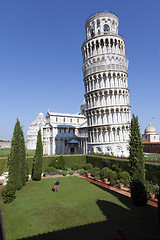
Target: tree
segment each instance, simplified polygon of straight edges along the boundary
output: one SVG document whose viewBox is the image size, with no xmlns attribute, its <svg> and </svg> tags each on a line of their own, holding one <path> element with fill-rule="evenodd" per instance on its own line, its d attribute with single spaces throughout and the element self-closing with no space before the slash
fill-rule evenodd
<svg viewBox="0 0 160 240">
<path fill-rule="evenodd" d="M 129 163 L 131 179 L 131 196 L 132 200 L 135 205 L 145 205 L 147 202 L 147 193 L 145 187 L 145 167 L 143 150 L 143 146 L 141 138 L 140 129 L 137 116 L 135 117 L 133 113 L 133 117 L 131 123 L 130 141 L 129 143 L 130 155 L 129 159 L 130 163 Z"/>
<path fill-rule="evenodd" d="M 25 185 L 28 178 L 27 175 L 27 169 L 26 154 L 26 150 L 24 136 L 23 131 L 21 126 L 21 162 L 22 166 L 21 169 L 22 183 L 23 187 Z"/>
<path fill-rule="evenodd" d="M 21 145 L 22 141 L 21 132 L 22 131 L 19 120 L 17 118 L 17 121 L 15 125 L 12 139 L 11 150 L 10 155 L 8 161 L 9 176 L 8 183 L 13 185 L 13 188 L 15 188 L 15 190 L 21 189 L 22 185 L 22 161 L 21 163 L 22 156 Z"/>
<path fill-rule="evenodd" d="M 41 129 L 39 129 L 37 137 L 37 142 L 35 155 L 33 163 L 33 168 L 32 177 L 33 175 L 32 179 L 36 181 L 42 180 L 41 179 L 42 170 L 43 158 L 43 148 L 41 136 Z"/>
</svg>

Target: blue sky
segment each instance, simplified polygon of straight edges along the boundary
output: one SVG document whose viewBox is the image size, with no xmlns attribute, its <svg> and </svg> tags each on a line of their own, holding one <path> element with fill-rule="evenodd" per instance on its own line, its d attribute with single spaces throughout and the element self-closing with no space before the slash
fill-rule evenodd
<svg viewBox="0 0 160 240">
<path fill-rule="evenodd" d="M 7 140 L 11 140 L 15 123 L 18 116 L 23 128 L 25 137 L 27 140 L 27 130 L 32 121 L 35 120 L 40 111 L 46 114 L 48 109 L 55 112 L 76 113 L 80 111 L 80 105 L 84 99 L 84 94 L 81 46 L 85 38 L 85 23 L 88 17 L 97 12 L 107 10 L 115 13 L 119 19 L 119 32 L 124 38 L 126 42 L 126 52 L 129 63 L 128 78 L 130 93 L 130 98 L 131 112 L 138 116 L 142 134 L 145 128 L 151 120 L 152 125 L 156 127 L 157 133 L 160 133 L 160 114 L 159 101 L 160 75 L 159 71 L 160 67 L 160 0 L 154 0 L 150 1 L 144 0 L 116 0 L 112 1 L 100 0 L 83 0 L 79 1 L 71 0 L 63 0 L 59 1 L 49 0 L 4 0 L 0 2 L 0 112 L 0 139 Z"/>
</svg>

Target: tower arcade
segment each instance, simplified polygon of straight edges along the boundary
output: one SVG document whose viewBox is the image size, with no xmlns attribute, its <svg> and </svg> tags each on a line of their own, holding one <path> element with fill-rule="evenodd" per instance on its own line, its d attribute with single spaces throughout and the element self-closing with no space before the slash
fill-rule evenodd
<svg viewBox="0 0 160 240">
<path fill-rule="evenodd" d="M 128 84 L 128 61 L 125 54 L 125 40 L 118 33 L 118 29 L 119 21 L 116 15 L 107 12 L 94 15 L 87 20 L 85 25 L 86 33 L 86 39 L 81 47 L 83 58 L 83 69 L 85 92 L 86 111 L 88 130 L 88 150 L 90 151 L 107 153 L 119 156 L 128 156 L 129 154 L 128 146 L 130 122 L 131 121 L 130 116 L 129 93 Z"/>
</svg>

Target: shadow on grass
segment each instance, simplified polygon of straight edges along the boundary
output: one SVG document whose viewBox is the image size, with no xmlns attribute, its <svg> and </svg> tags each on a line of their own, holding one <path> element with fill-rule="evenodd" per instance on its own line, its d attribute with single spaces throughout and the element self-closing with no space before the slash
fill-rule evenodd
<svg viewBox="0 0 160 240">
<path fill-rule="evenodd" d="M 73 240 L 71 239 L 78 240 L 82 239 L 85 240 L 114 240 L 115 233 L 119 230 L 123 231 L 128 240 L 160 240 L 160 229 L 158 225 L 157 209 L 153 207 L 147 205 L 146 207 L 137 207 L 133 206 L 131 199 L 127 197 L 95 184 L 91 183 L 113 195 L 118 199 L 121 205 L 115 204 L 115 203 L 103 200 L 97 200 L 97 204 L 103 213 L 106 217 L 106 221 L 85 225 L 52 232 L 50 232 L 22 239 L 29 240 L 53 239 L 62 240 L 66 239 Z"/>
</svg>

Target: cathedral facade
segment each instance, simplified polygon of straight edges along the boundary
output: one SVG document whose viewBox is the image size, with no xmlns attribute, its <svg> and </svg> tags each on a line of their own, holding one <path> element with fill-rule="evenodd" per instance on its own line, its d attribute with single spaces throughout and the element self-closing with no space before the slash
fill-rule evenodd
<svg viewBox="0 0 160 240">
<path fill-rule="evenodd" d="M 94 15 L 87 20 L 85 25 L 86 33 L 86 39 L 81 47 L 83 58 L 83 71 L 85 91 L 85 101 L 81 106 L 81 114 L 65 114 L 48 112 L 46 116 L 44 127 L 41 126 L 43 139 L 43 144 L 44 154 L 53 155 L 51 154 L 78 153 L 87 153 L 91 152 L 106 153 L 117 156 L 124 156 L 128 157 L 129 153 L 128 147 L 129 143 L 130 115 L 129 94 L 128 83 L 128 61 L 125 54 L 125 41 L 123 37 L 118 34 L 118 29 L 119 21 L 116 15 L 107 12 Z M 28 147 L 30 141 L 31 135 L 35 133 L 28 130 Z"/>
</svg>

